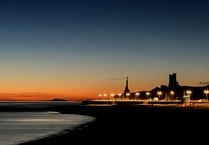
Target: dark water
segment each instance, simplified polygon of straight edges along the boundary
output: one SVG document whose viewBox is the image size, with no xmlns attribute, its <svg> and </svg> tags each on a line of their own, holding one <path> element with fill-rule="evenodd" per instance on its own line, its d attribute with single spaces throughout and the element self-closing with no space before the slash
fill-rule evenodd
<svg viewBox="0 0 209 145">
<path fill-rule="evenodd" d="M 95 118 L 88 116 L 72 114 L 61 114 L 57 112 L 0 112 L 0 145 L 13 145 L 31 140 L 42 138 L 51 135 L 59 133 L 64 131 L 65 129 L 72 130 L 76 127 L 89 122 L 93 121 Z M 23 105 L 28 106 L 39 107 L 45 103 L 39 102 L 33 103 L 31 104 L 26 102 L 22 102 L 10 103 L 0 102 L 0 106 L 4 105 L 19 106 L 19 107 Z M 48 103 L 48 105 L 58 105 L 55 103 Z"/>
</svg>

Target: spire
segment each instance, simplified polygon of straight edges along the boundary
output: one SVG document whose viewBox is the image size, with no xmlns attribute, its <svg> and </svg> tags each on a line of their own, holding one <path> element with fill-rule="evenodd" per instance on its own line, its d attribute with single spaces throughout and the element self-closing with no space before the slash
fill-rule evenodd
<svg viewBox="0 0 209 145">
<path fill-rule="evenodd" d="M 126 84 L 124 92 L 124 94 L 131 92 L 130 91 L 128 88 L 128 77 L 126 77 Z"/>
<path fill-rule="evenodd" d="M 128 88 L 128 77 L 126 77 L 126 88 Z"/>
</svg>

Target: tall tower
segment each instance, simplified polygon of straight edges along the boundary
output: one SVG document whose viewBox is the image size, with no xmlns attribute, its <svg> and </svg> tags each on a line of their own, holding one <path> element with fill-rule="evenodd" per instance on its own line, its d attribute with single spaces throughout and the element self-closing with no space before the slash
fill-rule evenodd
<svg viewBox="0 0 209 145">
<path fill-rule="evenodd" d="M 176 79 L 176 73 L 172 73 L 174 74 L 170 74 L 169 77 L 169 82 L 168 87 L 171 88 L 175 88 L 179 86 L 179 85 Z"/>
<path fill-rule="evenodd" d="M 128 77 L 126 77 L 126 85 L 124 91 L 124 95 L 126 95 L 126 93 L 130 93 L 130 90 L 128 88 Z"/>
</svg>

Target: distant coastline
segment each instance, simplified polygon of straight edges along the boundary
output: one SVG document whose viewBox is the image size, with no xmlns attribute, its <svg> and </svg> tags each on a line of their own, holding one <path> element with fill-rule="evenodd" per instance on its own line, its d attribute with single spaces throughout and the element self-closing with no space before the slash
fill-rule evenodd
<svg viewBox="0 0 209 145">
<path fill-rule="evenodd" d="M 81 105 L 82 102 L 78 101 L 74 102 L 64 101 L 58 101 L 52 100 L 54 101 L 0 101 L 0 111 L 55 111 L 59 108 L 70 106 L 77 105 Z"/>
</svg>

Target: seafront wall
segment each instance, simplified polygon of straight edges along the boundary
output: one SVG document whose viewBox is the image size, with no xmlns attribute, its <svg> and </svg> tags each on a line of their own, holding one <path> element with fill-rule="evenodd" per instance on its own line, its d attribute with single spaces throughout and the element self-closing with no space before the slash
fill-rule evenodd
<svg viewBox="0 0 209 145">
<path fill-rule="evenodd" d="M 145 100 L 85 100 L 81 103 L 84 105 L 141 105 L 145 104 L 144 105 L 148 104 L 152 105 L 153 104 L 180 104 L 183 103 L 179 100 L 169 101 L 166 100 L 165 102 L 164 100 L 162 101 Z"/>
</svg>

